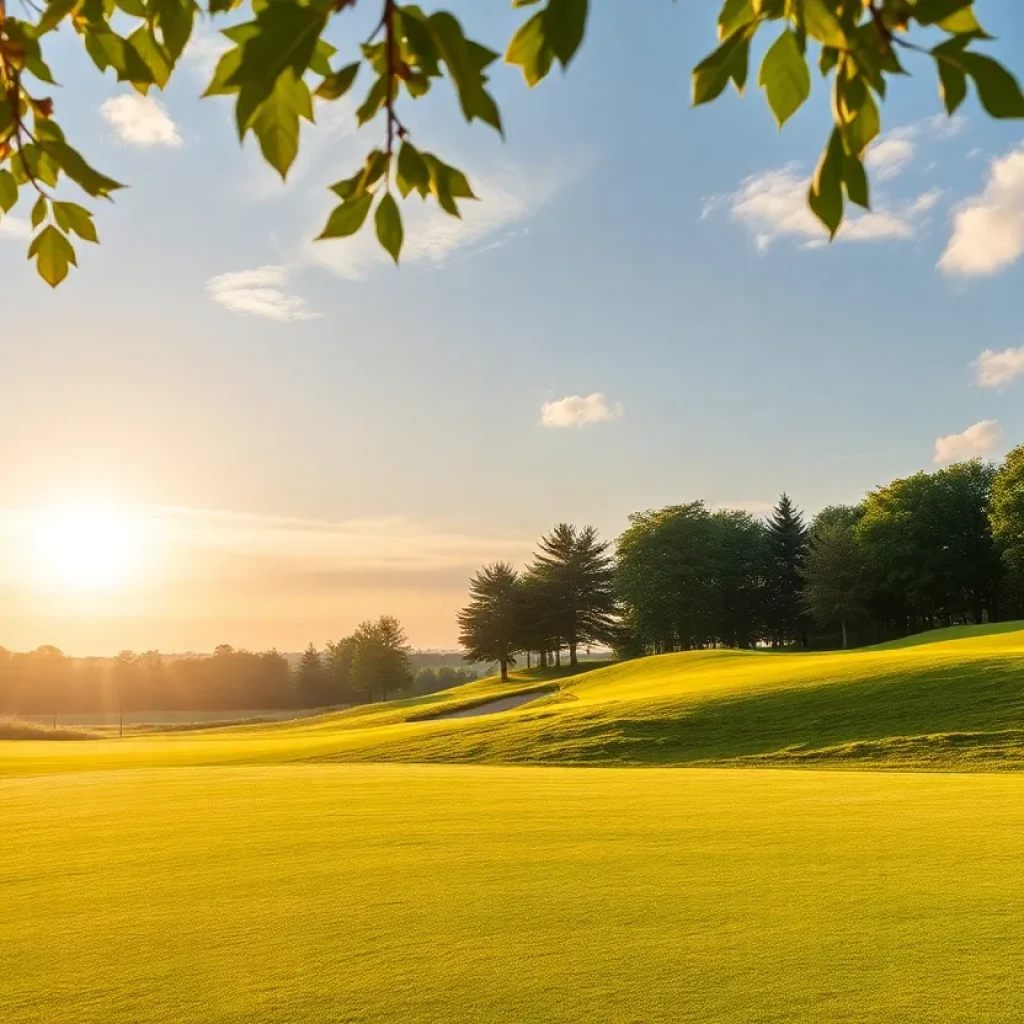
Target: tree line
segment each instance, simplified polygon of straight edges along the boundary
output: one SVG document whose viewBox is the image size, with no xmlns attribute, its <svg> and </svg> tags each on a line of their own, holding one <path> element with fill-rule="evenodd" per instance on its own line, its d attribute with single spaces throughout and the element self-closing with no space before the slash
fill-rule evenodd
<svg viewBox="0 0 1024 1024">
<path fill-rule="evenodd" d="M 498 661 L 504 676 L 520 655 L 545 665 L 568 649 L 573 666 L 580 643 L 606 645 L 624 657 L 712 647 L 840 647 L 889 639 L 940 626 L 1024 618 L 1024 445 L 1013 450 L 1002 465 L 973 460 L 895 480 L 868 493 L 858 505 L 826 507 L 809 521 L 785 493 L 764 521 L 746 512 L 711 509 L 703 500 L 634 514 L 612 553 L 593 528 L 561 524 L 541 540 L 534 562 L 521 571 L 503 561 L 483 567 L 470 581 L 470 602 L 459 614 L 460 640 L 473 659 Z"/>
<path fill-rule="evenodd" d="M 136 711 L 216 711 L 306 709 L 381 700 L 409 690 L 424 693 L 477 678 L 471 669 L 442 666 L 413 670 L 412 655 L 404 629 L 394 616 L 361 623 L 353 633 L 321 651 L 311 643 L 293 669 L 285 655 L 275 650 L 256 652 L 220 645 L 212 655 L 163 656 L 157 651 L 123 651 L 112 659 L 72 659 L 55 647 L 45 646 L 28 653 L 14 653 L 0 647 L 0 714 L 58 715 Z"/>
</svg>

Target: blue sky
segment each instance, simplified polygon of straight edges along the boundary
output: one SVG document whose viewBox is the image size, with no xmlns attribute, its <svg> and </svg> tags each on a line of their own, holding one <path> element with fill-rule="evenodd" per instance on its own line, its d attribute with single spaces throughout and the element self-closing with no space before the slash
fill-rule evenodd
<svg viewBox="0 0 1024 1024">
<path fill-rule="evenodd" d="M 468 171 L 483 199 L 461 225 L 408 214 L 406 263 L 397 271 L 380 258 L 371 239 L 311 244 L 331 206 L 325 185 L 354 171 L 383 128 L 354 129 L 350 105 L 323 106 L 287 186 L 235 139 L 228 103 L 199 99 L 218 42 L 207 28 L 155 111 L 85 64 L 73 37 L 59 40 L 49 59 L 64 87 L 57 96 L 60 122 L 100 168 L 132 187 L 97 215 L 103 246 L 80 252 L 81 269 L 53 294 L 33 274 L 15 223 L 0 232 L 6 323 L 0 354 L 0 508 L 25 511 L 85 500 L 206 517 L 246 574 L 210 558 L 168 557 L 160 586 L 180 576 L 177 605 L 139 602 L 29 601 L 10 568 L 0 586 L 17 615 L 8 647 L 53 641 L 77 652 L 119 646 L 200 647 L 224 641 L 289 647 L 342 634 L 362 615 L 398 610 L 418 645 L 451 645 L 467 568 L 489 556 L 523 558 L 533 537 L 559 519 L 593 523 L 612 538 L 636 510 L 695 499 L 760 510 L 785 489 L 810 512 L 933 464 L 939 437 L 946 455 L 998 455 L 1024 439 L 1024 356 L 1018 316 L 1024 238 L 1024 125 L 989 121 L 970 98 L 956 124 L 931 120 L 940 110 L 933 69 L 921 62 L 886 104 L 875 164 L 875 211 L 832 247 L 819 246 L 799 197 L 828 130 L 827 96 L 818 76 L 812 101 L 779 133 L 756 88 L 696 111 L 689 107 L 689 68 L 713 45 L 714 3 L 596 4 L 587 41 L 573 69 L 529 91 L 513 68 L 497 67 L 493 86 L 505 117 L 508 141 L 464 124 L 448 88 L 402 112 L 415 140 Z M 1000 42 L 991 51 L 1024 73 L 1024 10 L 1012 0 L 980 0 L 977 11 Z M 452 3 L 470 33 L 501 48 L 522 16 L 501 2 Z M 339 18 L 334 42 L 362 38 L 370 10 Z M 375 559 L 355 568 L 351 552 L 368 530 Z M 202 610 L 189 585 L 232 597 Z M 437 556 L 413 557 L 416 536 Z M 268 590 L 249 608 L 255 578 Z M 983 382 L 973 364 L 988 349 Z M 331 535 L 322 552 L 307 539 Z M 288 612 L 271 596 L 288 591 Z M 229 522 L 246 524 L 231 542 Z"/>
</svg>

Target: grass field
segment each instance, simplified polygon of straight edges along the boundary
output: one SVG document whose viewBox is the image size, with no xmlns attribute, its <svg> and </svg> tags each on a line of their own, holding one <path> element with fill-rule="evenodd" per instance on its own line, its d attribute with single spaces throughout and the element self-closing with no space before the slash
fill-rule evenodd
<svg viewBox="0 0 1024 1024">
<path fill-rule="evenodd" d="M 1024 781 L 1015 776 L 710 770 L 642 771 L 406 766 L 281 767 L 100 773 L 7 781 L 0 790 L 5 841 L 0 873 L 4 1024 L 239 1022 L 772 1021 L 789 1022 L 1017 1021 L 1024 1013 L 1018 968 L 1024 953 Z"/>
<path fill-rule="evenodd" d="M 664 656 L 560 677 L 525 672 L 506 685 L 492 679 L 425 697 L 293 721 L 76 742 L 0 741 L 0 1020 L 5 1024 L 261 1024 L 498 1022 L 895 1024 L 905 1022 L 1015 1022 L 1024 1016 L 1018 965 L 1024 960 L 1024 777 L 1008 770 L 1024 763 L 1024 626 L 953 632 L 846 654 L 702 652 Z M 436 716 L 528 690 L 537 700 L 499 715 L 445 721 Z"/>
</svg>

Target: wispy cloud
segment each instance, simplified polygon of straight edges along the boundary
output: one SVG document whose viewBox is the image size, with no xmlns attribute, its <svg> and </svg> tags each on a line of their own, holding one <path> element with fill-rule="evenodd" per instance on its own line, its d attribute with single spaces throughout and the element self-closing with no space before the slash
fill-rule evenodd
<svg viewBox="0 0 1024 1024">
<path fill-rule="evenodd" d="M 0 220 L 0 237 L 5 237 L 20 240 L 26 240 L 30 238 L 32 234 L 32 230 L 30 222 L 22 218 L 8 215 L 4 215 Z"/>
<path fill-rule="evenodd" d="M 974 371 L 974 382 L 978 387 L 994 389 L 1004 386 L 1019 376 L 1024 375 L 1024 346 L 1017 348 L 1008 348 L 999 352 L 989 349 L 984 350 L 971 365 Z"/>
<path fill-rule="evenodd" d="M 177 127 L 163 105 L 153 97 L 129 93 L 107 99 L 100 107 L 101 114 L 111 124 L 120 140 L 131 145 L 142 147 L 159 146 L 177 147 L 182 145 L 182 139 Z"/>
<path fill-rule="evenodd" d="M 714 199 L 705 207 L 704 216 L 709 216 L 722 205 L 728 208 L 731 219 L 747 228 L 753 233 L 757 247 L 763 250 L 779 239 L 789 239 L 804 247 L 815 247 L 825 244 L 828 234 L 806 204 L 809 178 L 799 174 L 794 164 L 747 178 L 735 193 Z M 835 239 L 841 242 L 868 242 L 912 239 L 920 226 L 922 216 L 935 205 L 942 193 L 932 190 L 891 209 L 879 204 L 873 211 L 860 213 L 850 211 Z"/>
<path fill-rule="evenodd" d="M 401 205 L 405 228 L 405 243 L 402 254 L 403 264 L 440 268 L 453 261 L 456 256 L 476 255 L 497 248 L 526 233 L 525 224 L 564 188 L 575 175 L 575 171 L 562 172 L 537 170 L 526 174 L 507 170 L 496 174 L 470 174 L 470 182 L 479 201 L 459 200 L 460 218 L 450 217 L 438 208 L 433 199 L 423 203 L 413 195 Z M 309 260 L 344 277 L 357 280 L 365 278 L 370 271 L 389 266 L 391 262 L 368 229 L 351 238 L 310 243 L 306 251 Z"/>
<path fill-rule="evenodd" d="M 916 153 L 916 145 L 915 141 L 920 129 L 911 126 L 897 129 L 882 136 L 869 148 L 864 162 L 880 180 L 890 180 L 900 175 L 912 162 Z"/>
<path fill-rule="evenodd" d="M 545 403 L 541 410 L 541 424 L 546 427 L 555 428 L 580 428 L 589 425 L 617 420 L 622 417 L 624 410 L 622 403 L 610 401 L 602 393 L 594 393 L 587 396 L 568 396 L 561 399 Z"/>
<path fill-rule="evenodd" d="M 962 203 L 955 215 L 952 235 L 937 265 L 947 274 L 967 277 L 993 274 L 1016 262 L 1024 251 L 1024 145 L 991 163 L 983 192 Z"/>
<path fill-rule="evenodd" d="M 985 420 L 974 424 L 962 432 L 938 438 L 935 443 L 934 462 L 938 464 L 980 457 L 991 452 L 1002 438 L 1003 431 L 996 420 Z"/>
<path fill-rule="evenodd" d="M 213 278 L 207 284 L 207 290 L 212 300 L 230 311 L 253 315 L 281 321 L 309 320 L 318 316 L 307 308 L 305 299 L 289 290 L 289 276 L 286 268 L 279 266 L 265 266 L 258 268 L 223 274 Z"/>
<path fill-rule="evenodd" d="M 212 76 L 220 57 L 233 45 L 221 32 L 215 29 L 208 22 L 197 22 L 187 47 L 183 55 L 183 63 L 192 70 L 206 84 Z"/>
</svg>

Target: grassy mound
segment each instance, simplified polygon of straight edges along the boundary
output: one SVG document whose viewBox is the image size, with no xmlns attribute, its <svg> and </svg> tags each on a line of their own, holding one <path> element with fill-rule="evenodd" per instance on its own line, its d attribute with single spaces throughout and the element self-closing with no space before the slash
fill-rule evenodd
<svg viewBox="0 0 1024 1024">
<path fill-rule="evenodd" d="M 1018 767 L 1024 760 L 1024 623 L 937 631 L 901 642 L 849 652 L 805 653 L 718 650 L 681 653 L 594 668 L 579 674 L 523 671 L 506 684 L 492 678 L 430 695 L 285 722 L 249 723 L 201 732 L 141 734 L 91 745 L 0 744 L 0 775 L 115 767 L 294 762 L 308 760 L 675 766 L 755 763 L 938 768 Z M 438 716 L 523 692 L 537 692 L 537 700 L 498 715 L 450 720 Z"/>
</svg>

